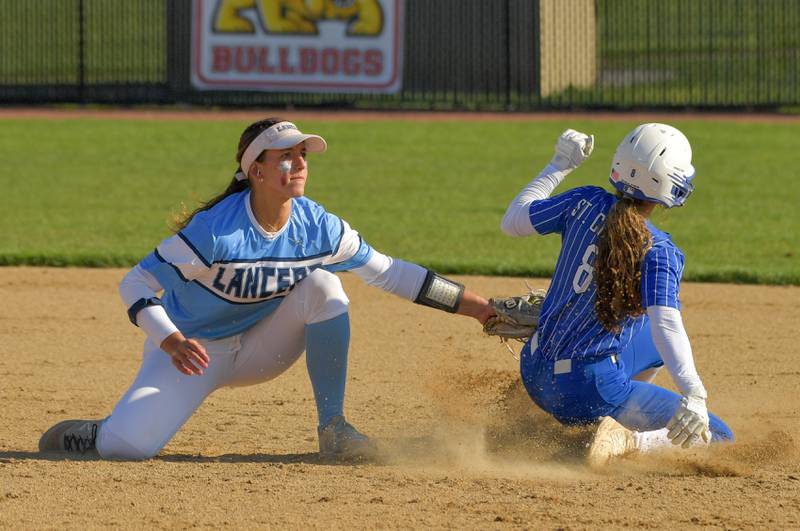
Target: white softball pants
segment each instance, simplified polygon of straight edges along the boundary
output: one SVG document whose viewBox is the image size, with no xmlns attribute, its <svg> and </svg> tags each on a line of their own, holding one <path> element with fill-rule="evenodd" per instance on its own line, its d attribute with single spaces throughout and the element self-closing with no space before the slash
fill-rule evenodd
<svg viewBox="0 0 800 531">
<path fill-rule="evenodd" d="M 338 276 L 318 268 L 294 288 L 273 313 L 242 334 L 218 340 L 201 340 L 210 358 L 209 366 L 202 375 L 187 376 L 176 370 L 167 354 L 149 340 L 145 343 L 142 364 L 133 384 L 118 403 L 109 417 L 101 424 L 96 443 L 98 452 L 102 458 L 146 459 L 156 455 L 171 439 L 210 393 L 223 386 L 241 386 L 257 384 L 277 377 L 296 362 L 305 349 L 305 325 L 326 321 L 347 312 L 349 303 Z"/>
</svg>

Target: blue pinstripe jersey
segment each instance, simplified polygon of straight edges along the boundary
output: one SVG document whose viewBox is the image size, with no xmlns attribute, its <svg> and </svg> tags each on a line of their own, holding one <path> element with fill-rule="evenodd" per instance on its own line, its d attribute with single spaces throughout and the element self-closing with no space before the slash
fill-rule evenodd
<svg viewBox="0 0 800 531">
<path fill-rule="evenodd" d="M 320 267 L 332 272 L 360 267 L 366 263 L 373 251 L 349 225 L 338 217 L 325 211 L 322 206 L 304 197 L 293 199 L 291 214 L 287 224 L 276 234 L 267 233 L 257 222 L 250 206 L 250 191 L 244 191 L 228 197 L 210 209 L 196 214 L 187 227 L 160 243 L 157 248 L 140 262 L 141 266 L 156 278 L 164 289 L 162 301 L 168 315 L 185 336 L 212 339 L 226 337 L 243 332 L 271 313 L 298 282 Z"/>
<path fill-rule="evenodd" d="M 532 225 L 539 234 L 559 233 L 562 237 L 562 245 L 551 284 L 542 308 L 538 337 L 539 350 L 547 359 L 585 358 L 602 357 L 621 352 L 635 334 L 649 323 L 646 315 L 635 318 L 627 318 L 622 324 L 620 334 L 614 334 L 605 330 L 597 319 L 594 308 L 596 289 L 594 270 L 598 236 L 603 229 L 607 213 L 617 200 L 616 196 L 598 187 L 587 186 L 573 189 L 554 197 L 534 202 L 530 205 L 529 214 Z M 655 305 L 668 306 L 680 309 L 679 290 L 684 264 L 683 254 L 674 244 L 668 234 L 657 229 L 648 221 L 647 226 L 653 236 L 653 244 L 643 260 L 641 290 L 642 303 L 645 308 Z"/>
</svg>

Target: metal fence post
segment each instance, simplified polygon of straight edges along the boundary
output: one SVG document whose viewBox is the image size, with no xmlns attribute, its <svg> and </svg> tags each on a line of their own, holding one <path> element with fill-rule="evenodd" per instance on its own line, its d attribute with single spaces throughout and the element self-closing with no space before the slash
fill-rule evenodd
<svg viewBox="0 0 800 531">
<path fill-rule="evenodd" d="M 506 65 L 506 100 L 504 110 L 510 110 L 512 106 L 512 55 L 511 32 L 511 0 L 506 0 L 505 5 L 505 17 Z"/>
<path fill-rule="evenodd" d="M 85 78 L 85 5 L 85 0 L 79 0 L 78 8 L 79 6 L 79 54 L 78 71 L 79 93 L 79 99 L 81 103 L 86 103 Z"/>
</svg>

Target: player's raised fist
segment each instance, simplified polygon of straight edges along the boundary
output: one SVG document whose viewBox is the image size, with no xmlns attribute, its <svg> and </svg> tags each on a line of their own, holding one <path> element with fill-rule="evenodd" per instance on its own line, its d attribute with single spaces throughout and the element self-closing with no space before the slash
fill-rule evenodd
<svg viewBox="0 0 800 531">
<path fill-rule="evenodd" d="M 555 154 L 550 163 L 560 170 L 569 170 L 574 169 L 581 165 L 592 153 L 594 145 L 594 139 L 593 135 L 588 135 L 572 129 L 567 129 L 562 133 L 557 142 L 555 148 Z"/>
</svg>

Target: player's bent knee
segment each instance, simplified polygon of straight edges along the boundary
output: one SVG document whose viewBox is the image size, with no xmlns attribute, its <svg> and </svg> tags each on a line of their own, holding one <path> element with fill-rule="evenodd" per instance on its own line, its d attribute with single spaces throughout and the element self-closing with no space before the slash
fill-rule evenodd
<svg viewBox="0 0 800 531">
<path fill-rule="evenodd" d="M 302 282 L 301 286 L 311 290 L 318 290 L 327 295 L 334 296 L 342 296 L 346 298 L 340 279 L 335 274 L 322 269 L 316 269 L 306 278 Z"/>
<path fill-rule="evenodd" d="M 317 269 L 306 278 L 302 280 L 296 289 L 303 290 L 304 309 L 306 316 L 306 323 L 310 324 L 334 318 L 348 311 L 349 301 L 340 280 L 336 275 L 321 269 Z"/>
<path fill-rule="evenodd" d="M 129 441 L 117 435 L 110 430 L 101 428 L 96 447 L 100 456 L 105 459 L 142 460 L 150 459 L 159 453 L 164 445 L 158 445 L 148 441 Z"/>
</svg>

